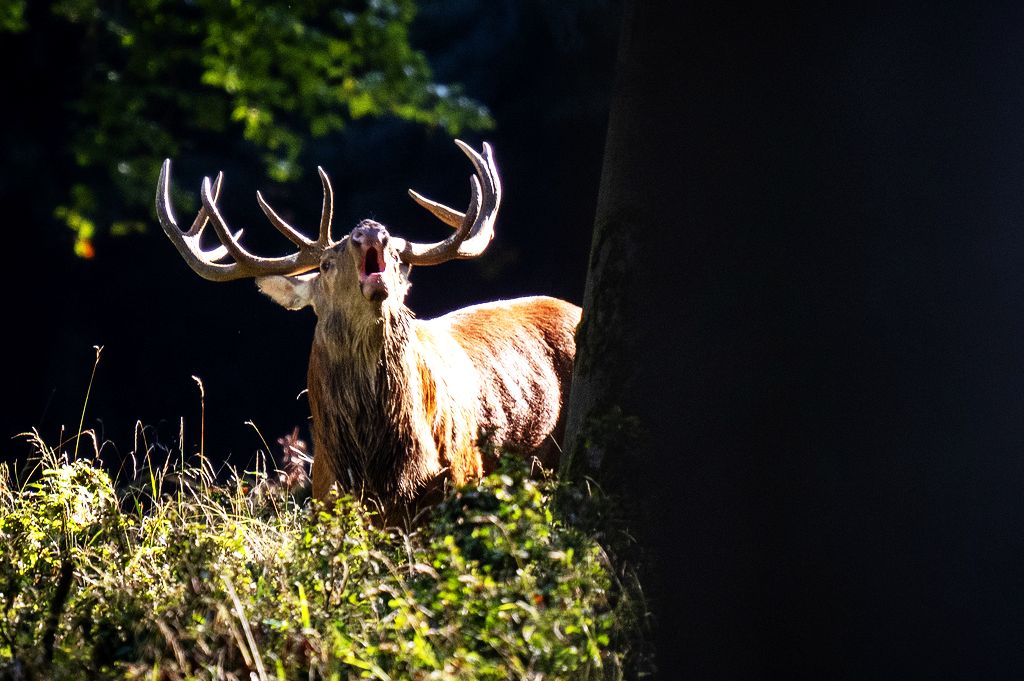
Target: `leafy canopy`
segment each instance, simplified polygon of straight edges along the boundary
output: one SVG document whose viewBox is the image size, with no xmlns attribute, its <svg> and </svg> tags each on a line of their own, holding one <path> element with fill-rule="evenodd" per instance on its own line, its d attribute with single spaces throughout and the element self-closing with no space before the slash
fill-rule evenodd
<svg viewBox="0 0 1024 681">
<path fill-rule="evenodd" d="M 301 0 L 287 4 L 268 0 L 130 0 L 105 4 L 94 0 L 61 0 L 50 7 L 53 17 L 74 32 L 77 48 L 64 45 L 82 80 L 68 90 L 75 123 L 70 149 L 84 179 L 70 189 L 66 203 L 57 209 L 57 216 L 76 232 L 78 255 L 89 257 L 99 215 L 104 215 L 114 234 L 141 231 L 150 214 L 154 180 L 163 157 L 176 155 L 183 140 L 244 143 L 261 155 L 267 175 L 278 182 L 299 177 L 298 159 L 310 140 L 344 129 L 346 121 L 371 116 L 391 116 L 455 133 L 465 128 L 482 129 L 492 124 L 487 108 L 463 95 L 457 86 L 435 84 L 425 55 L 410 45 L 409 31 L 415 12 L 414 0 Z M 0 31 L 14 32 L 34 29 L 24 0 L 0 0 Z M 108 215 L 111 202 L 121 207 L 118 215 Z M 103 195 L 104 214 L 98 210 Z"/>
</svg>

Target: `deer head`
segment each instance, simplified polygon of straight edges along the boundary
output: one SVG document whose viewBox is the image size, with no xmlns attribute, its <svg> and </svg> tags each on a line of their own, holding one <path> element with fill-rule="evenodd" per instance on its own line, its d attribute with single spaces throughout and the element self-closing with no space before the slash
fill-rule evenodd
<svg viewBox="0 0 1024 681">
<path fill-rule="evenodd" d="M 298 248 L 292 255 L 267 259 L 251 253 L 240 244 L 241 231 L 231 232 L 216 203 L 224 179 L 221 172 L 213 183 L 207 176 L 201 186 L 202 207 L 189 230 L 181 231 L 173 215 L 169 200 L 170 160 L 165 160 L 159 177 L 156 204 L 160 224 L 187 264 L 199 275 L 214 282 L 254 277 L 261 291 L 286 308 L 297 309 L 310 305 L 320 317 L 336 312 L 351 320 L 377 318 L 387 306 L 402 306 L 408 289 L 408 276 L 413 265 L 436 265 L 452 259 L 477 258 L 490 243 L 501 196 L 500 182 L 490 146 L 485 143 L 480 154 L 458 139 L 456 143 L 472 162 L 476 173 L 471 178 L 471 200 L 465 214 L 409 190 L 413 199 L 456 231 L 442 241 L 426 244 L 413 242 L 391 235 L 385 226 L 371 220 L 363 220 L 349 234 L 337 241 L 332 238 L 333 192 L 328 176 L 322 168 L 317 168 L 325 191 L 318 237 L 311 241 L 281 218 L 257 191 L 257 201 L 272 224 Z M 199 242 L 206 227 L 211 224 L 221 244 L 214 249 L 203 249 Z"/>
</svg>

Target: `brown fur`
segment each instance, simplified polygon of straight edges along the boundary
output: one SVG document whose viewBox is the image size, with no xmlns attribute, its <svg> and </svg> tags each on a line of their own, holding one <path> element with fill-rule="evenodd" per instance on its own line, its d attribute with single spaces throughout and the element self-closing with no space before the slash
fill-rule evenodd
<svg viewBox="0 0 1024 681">
<path fill-rule="evenodd" d="M 562 408 L 570 383 L 580 308 L 554 298 L 534 297 L 474 305 L 432 320 L 417 320 L 404 304 L 409 269 L 401 265 L 383 227 L 366 220 L 325 256 L 320 274 L 302 278 L 267 277 L 257 281 L 263 291 L 289 308 L 311 304 L 318 315 L 308 372 L 314 454 L 312 475 L 313 495 L 320 500 L 329 499 L 335 486 L 378 501 L 386 511 L 413 506 L 449 481 L 460 485 L 487 472 L 492 463 L 481 448 L 483 439 L 496 450 L 537 458 L 543 465 L 554 466 L 558 457 L 557 441 L 563 427 Z M 379 250 L 385 266 L 375 284 L 360 273 L 367 253 Z"/>
<path fill-rule="evenodd" d="M 552 298 L 524 298 L 463 309 L 431 321 L 413 320 L 406 310 L 397 313 L 406 318 L 388 327 L 403 329 L 381 338 L 378 370 L 364 374 L 348 362 L 331 362 L 326 343 L 343 341 L 318 334 L 312 348 L 308 378 L 314 440 L 313 491 L 316 498 L 325 499 L 334 483 L 384 502 L 412 502 L 440 476 L 460 485 L 487 472 L 488 467 L 479 444 L 483 435 L 494 448 L 538 459 L 548 467 L 556 464 L 563 402 L 568 390 L 575 347 L 574 334 L 580 313 L 579 308 Z"/>
</svg>

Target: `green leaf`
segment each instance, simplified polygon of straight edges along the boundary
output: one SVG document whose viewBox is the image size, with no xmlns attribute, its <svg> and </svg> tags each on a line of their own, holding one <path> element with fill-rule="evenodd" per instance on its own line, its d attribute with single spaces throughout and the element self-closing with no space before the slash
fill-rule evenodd
<svg viewBox="0 0 1024 681">
<path fill-rule="evenodd" d="M 69 87 L 74 135 L 69 151 L 82 169 L 78 182 L 103 200 L 85 208 L 74 196 L 60 202 L 76 212 L 76 221 L 93 225 L 95 234 L 150 220 L 153 184 L 162 159 L 183 152 L 195 157 L 198 148 L 221 158 L 264 158 L 266 176 L 276 181 L 295 181 L 310 164 L 304 158 L 312 140 L 343 131 L 351 119 L 392 116 L 428 127 L 441 127 L 452 134 L 494 125 L 483 105 L 464 96 L 456 85 L 435 83 L 426 56 L 409 41 L 416 4 L 410 0 L 376 0 L 338 5 L 324 0 L 287 4 L 263 0 L 198 0 L 186 4 L 163 0 L 130 0 L 114 4 L 85 0 L 60 0 L 49 7 L 65 26 L 40 26 L 51 33 L 37 36 L 42 41 L 72 38 L 89 58 L 75 64 Z M 22 31 L 26 28 L 24 0 L 0 0 L 0 31 Z"/>
</svg>

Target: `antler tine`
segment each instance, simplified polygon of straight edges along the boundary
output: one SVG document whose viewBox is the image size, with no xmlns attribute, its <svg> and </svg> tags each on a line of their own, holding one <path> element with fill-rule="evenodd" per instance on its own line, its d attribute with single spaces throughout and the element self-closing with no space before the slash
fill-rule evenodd
<svg viewBox="0 0 1024 681">
<path fill-rule="evenodd" d="M 311 242 L 278 218 L 270 221 L 300 247 L 293 255 L 274 258 L 263 258 L 250 253 L 240 244 L 241 230 L 232 234 L 216 204 L 222 184 L 222 173 L 212 185 L 209 177 L 204 178 L 201 188 L 202 206 L 189 232 L 181 232 L 173 215 L 169 198 L 170 168 L 171 164 L 168 158 L 162 166 L 157 188 L 156 205 L 158 218 L 164 231 L 187 263 L 199 276 L 215 282 L 274 274 L 292 275 L 316 268 L 323 250 L 331 243 Z M 205 251 L 200 244 L 201 234 L 208 223 L 212 225 L 222 245 Z M 235 260 L 229 263 L 218 262 L 229 255 Z M 266 212 L 270 208 L 261 200 Z M 282 224 L 292 231 L 281 229 Z M 299 244 L 294 237 L 301 239 Z"/>
<path fill-rule="evenodd" d="M 294 228 L 279 216 L 262 196 L 261 192 L 257 191 L 257 202 L 271 223 L 291 241 L 301 248 L 307 248 L 315 246 L 325 247 L 332 243 L 331 230 L 333 215 L 333 191 L 328 177 L 323 168 L 318 166 L 318 170 L 324 189 L 323 206 L 317 241 L 313 241 Z"/>
<path fill-rule="evenodd" d="M 501 186 L 491 147 L 484 142 L 481 155 L 459 139 L 455 142 L 473 163 L 475 174 L 471 178 L 471 200 L 469 210 L 464 214 L 410 191 L 414 200 L 445 223 L 459 228 L 455 233 L 443 241 L 432 244 L 405 242 L 399 244 L 402 259 L 410 264 L 427 265 L 438 264 L 454 258 L 465 259 L 477 257 L 482 253 L 493 238 L 493 229 L 501 197 Z"/>
<path fill-rule="evenodd" d="M 162 229 L 191 268 L 205 278 L 215 280 L 223 278 L 225 265 L 215 262 L 224 258 L 227 254 L 227 249 L 223 245 L 205 252 L 201 247 L 200 242 L 201 233 L 207 222 L 205 210 L 201 209 L 191 228 L 186 233 L 180 230 L 174 217 L 169 194 L 171 161 L 166 158 L 161 168 L 156 196 L 156 212 Z M 219 193 L 222 179 L 219 175 L 215 191 Z M 235 236 L 241 236 L 241 229 Z"/>
<path fill-rule="evenodd" d="M 201 207 L 191 227 L 186 233 L 187 236 L 194 236 L 201 233 L 208 223 L 208 217 L 205 208 Z M 214 182 L 213 191 L 213 198 L 216 203 L 219 198 L 223 180 L 223 172 L 219 172 Z"/>
<path fill-rule="evenodd" d="M 317 170 L 322 182 L 324 194 L 320 227 L 319 228 L 317 243 L 324 247 L 333 243 L 331 231 L 333 217 L 334 197 L 333 189 L 328 176 L 322 167 L 318 165 Z"/>
<path fill-rule="evenodd" d="M 203 206 L 218 238 L 231 256 L 236 260 L 236 264 L 240 265 L 246 262 L 252 262 L 258 258 L 243 248 L 238 240 L 232 235 L 213 198 L 211 188 L 211 182 L 209 177 L 203 177 L 200 194 Z"/>
<path fill-rule="evenodd" d="M 434 265 L 446 262 L 457 257 L 460 244 L 464 242 L 470 234 L 481 204 L 480 196 L 481 192 L 479 182 L 475 176 L 470 180 L 471 188 L 470 210 L 458 229 L 445 240 L 431 244 L 422 244 L 403 240 L 399 238 L 393 238 L 402 260 L 412 265 Z"/>
<path fill-rule="evenodd" d="M 271 207 L 263 197 L 260 191 L 256 191 L 256 195 L 258 204 L 270 222 L 283 234 L 291 241 L 299 247 L 308 247 L 314 245 L 311 241 L 281 218 Z"/>
<path fill-rule="evenodd" d="M 196 218 L 191 227 L 185 234 L 186 237 L 195 239 L 196 244 L 201 244 L 202 234 L 206 227 L 209 223 L 209 219 L 205 207 L 201 206 Z M 203 251 L 205 260 L 220 261 L 229 255 L 228 249 L 224 245 L 220 245 L 212 249 Z M 223 172 L 219 172 L 215 180 L 212 192 L 214 202 L 218 201 L 223 181 Z M 245 230 L 240 230 L 233 235 L 237 240 L 241 237 Z"/>
<path fill-rule="evenodd" d="M 444 223 L 454 228 L 458 228 L 462 223 L 465 217 L 465 214 L 438 202 L 436 202 L 420 194 L 412 189 L 408 189 L 408 193 L 412 199 Z"/>
<path fill-rule="evenodd" d="M 455 140 L 456 145 L 467 155 L 473 164 L 482 185 L 481 202 L 478 212 L 474 219 L 474 225 L 468 238 L 460 245 L 458 257 L 463 259 L 477 257 L 486 249 L 495 234 L 493 230 L 501 198 L 501 185 L 496 166 L 493 159 L 493 149 L 485 141 L 482 146 L 482 155 L 460 140 Z"/>
</svg>

